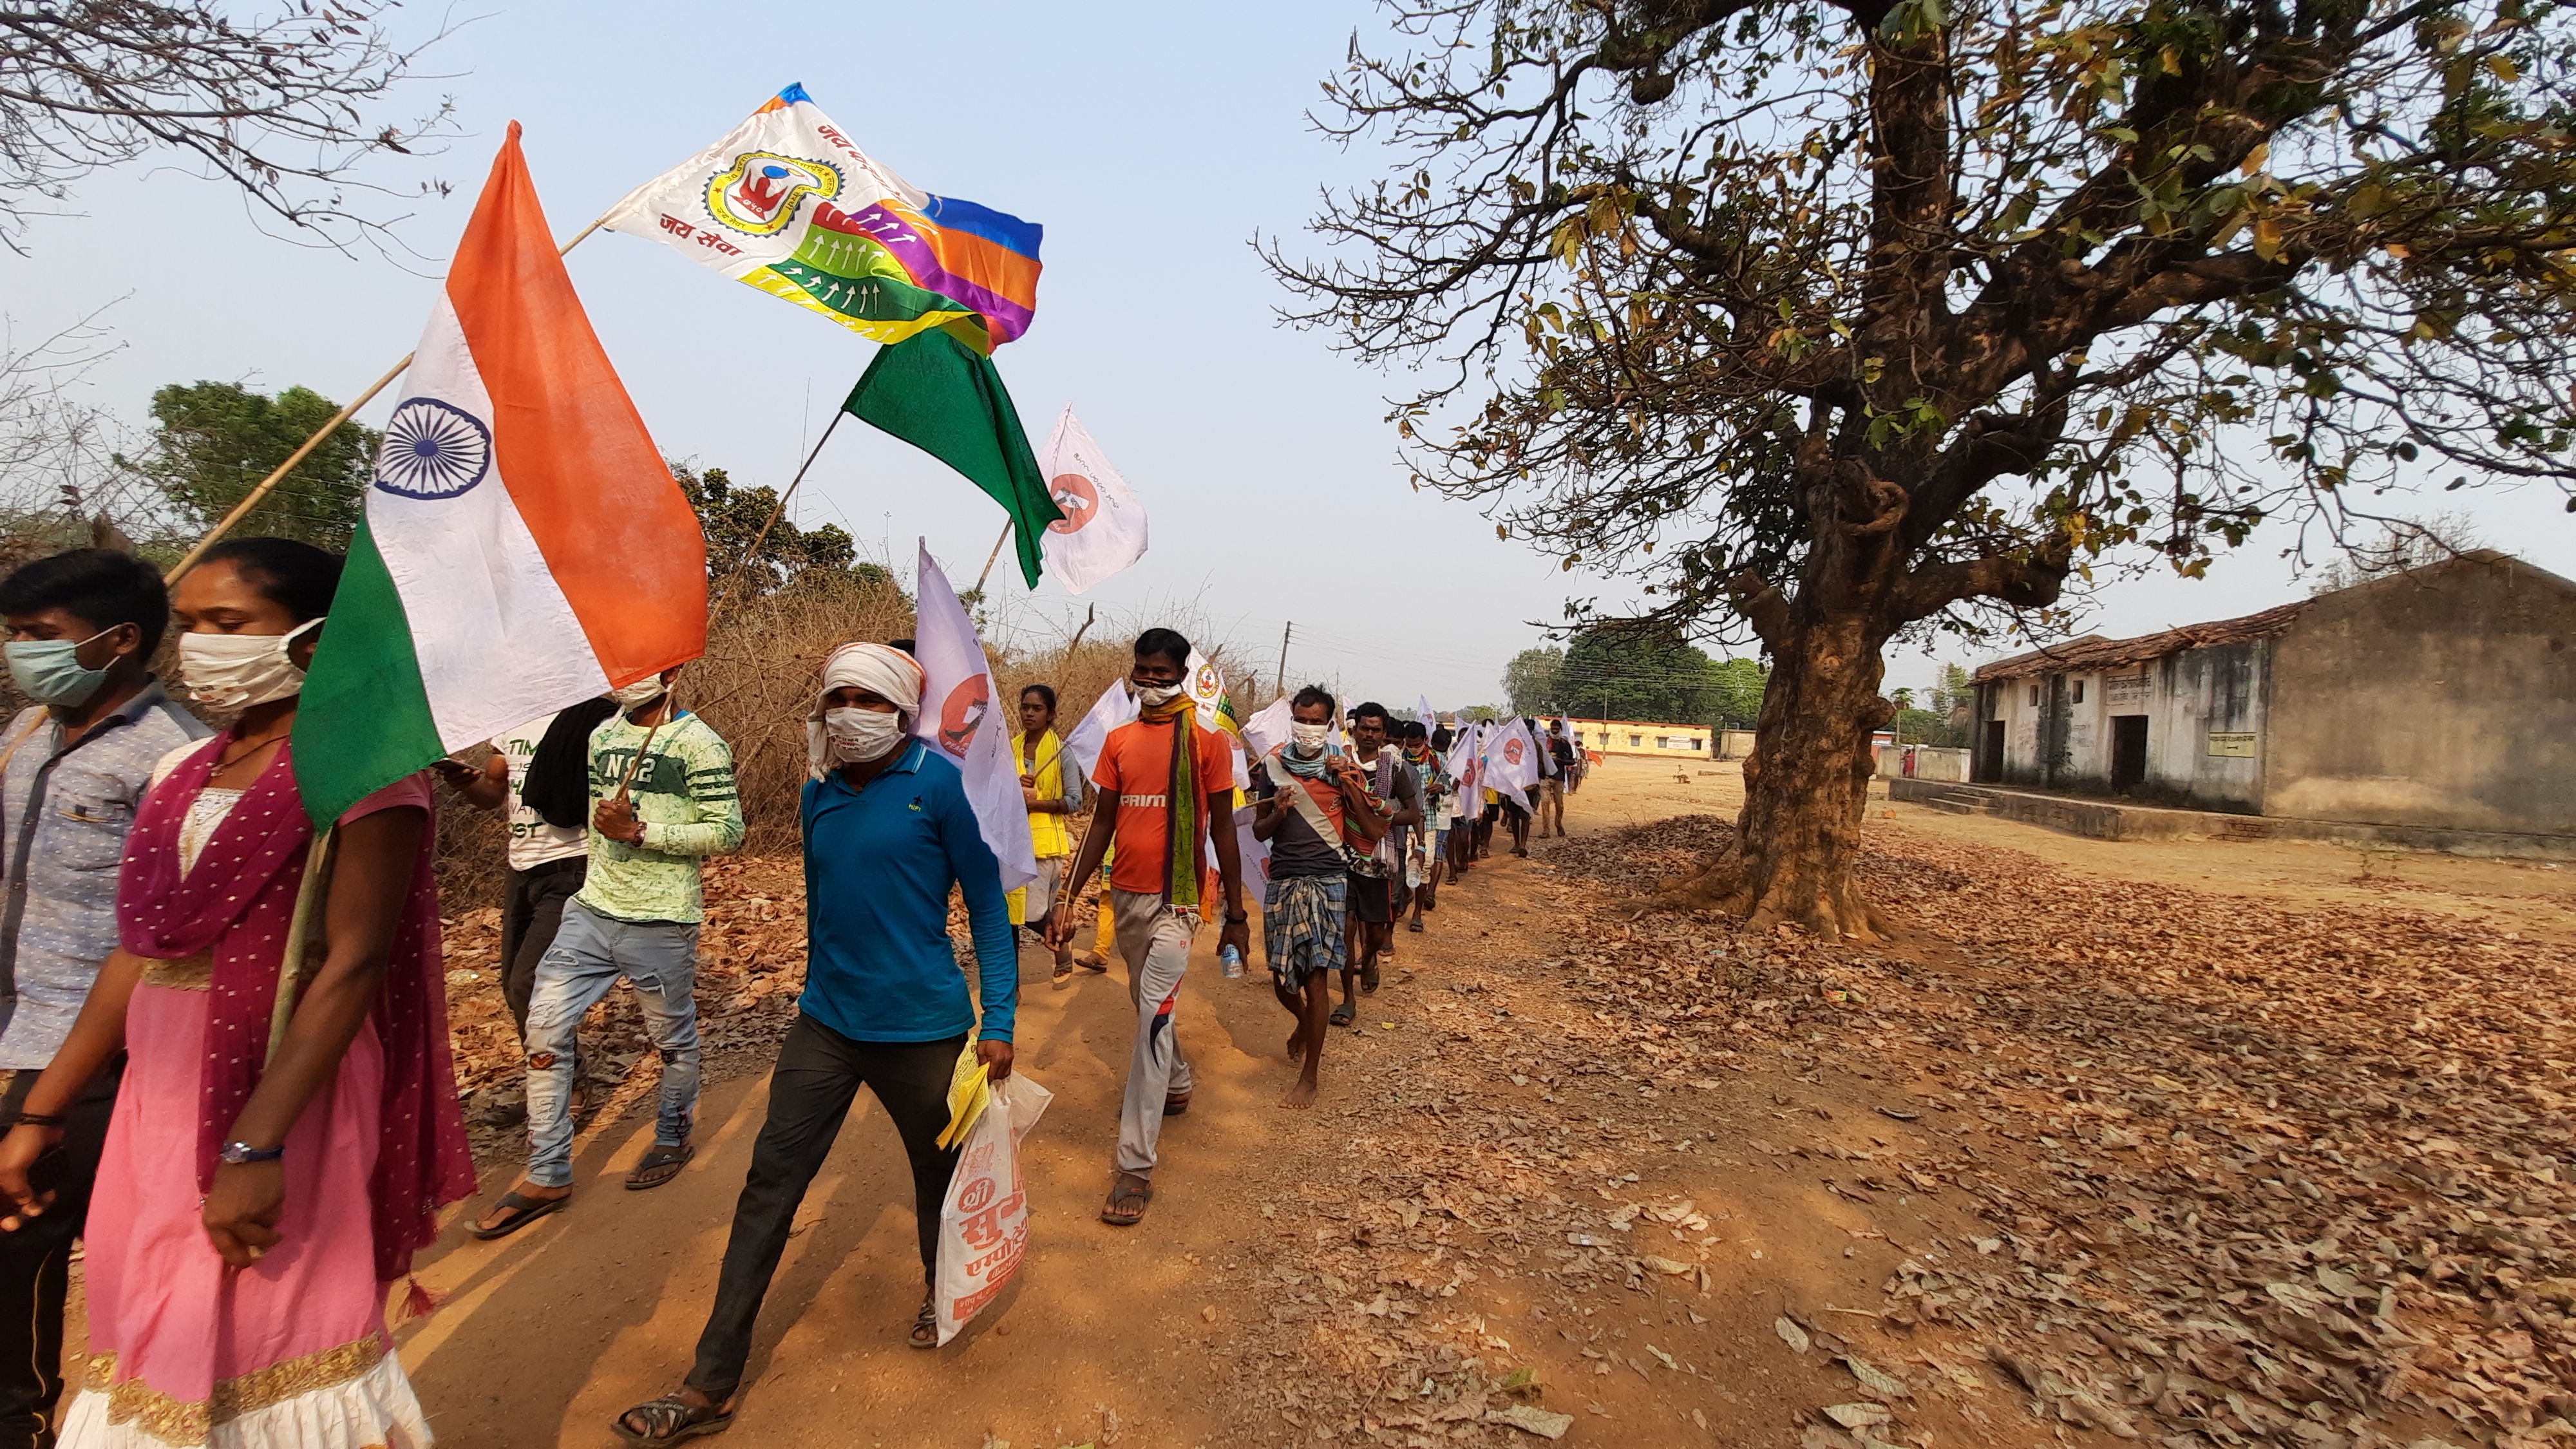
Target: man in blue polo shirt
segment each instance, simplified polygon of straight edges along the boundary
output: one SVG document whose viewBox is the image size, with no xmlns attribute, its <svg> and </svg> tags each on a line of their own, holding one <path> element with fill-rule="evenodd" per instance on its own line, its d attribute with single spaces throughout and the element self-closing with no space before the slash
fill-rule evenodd
<svg viewBox="0 0 2576 1449">
<path fill-rule="evenodd" d="M 957 766 L 909 736 L 924 676 L 911 656 L 885 645 L 852 643 L 831 656 L 807 729 L 813 772 L 802 805 L 809 939 L 807 983 L 771 1078 L 767 1114 L 732 1226 L 714 1304 L 691 1371 L 680 1391 L 628 1410 L 615 1425 L 628 1442 L 658 1443 L 718 1429 L 730 1422 L 758 1308 L 782 1255 L 795 1213 L 862 1084 L 874 1092 L 904 1143 L 913 1171 L 919 1239 L 926 1289 L 935 1264 L 940 1211 L 957 1155 L 935 1143 L 948 1122 L 947 1090 L 970 1033 L 993 1080 L 1010 1075 L 1018 973 L 1016 944 L 995 857 L 984 842 Z M 963 891 L 980 975 L 981 1020 L 946 933 L 951 887 Z M 927 1290 L 909 1338 L 916 1348 L 936 1347 L 936 1321 Z"/>
</svg>

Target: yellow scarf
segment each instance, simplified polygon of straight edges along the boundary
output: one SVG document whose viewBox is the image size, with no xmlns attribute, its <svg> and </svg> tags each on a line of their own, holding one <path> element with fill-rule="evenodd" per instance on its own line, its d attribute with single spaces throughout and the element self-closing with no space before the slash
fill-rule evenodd
<svg viewBox="0 0 2576 1449">
<path fill-rule="evenodd" d="M 1164 864 L 1166 903 L 1172 906 L 1196 908 L 1201 900 L 1200 790 L 1195 741 L 1196 721 L 1194 704 L 1186 692 L 1166 706 L 1144 708 L 1139 719 L 1147 725 L 1169 724 L 1173 729 L 1171 775 L 1166 797 L 1168 854 Z"/>
</svg>

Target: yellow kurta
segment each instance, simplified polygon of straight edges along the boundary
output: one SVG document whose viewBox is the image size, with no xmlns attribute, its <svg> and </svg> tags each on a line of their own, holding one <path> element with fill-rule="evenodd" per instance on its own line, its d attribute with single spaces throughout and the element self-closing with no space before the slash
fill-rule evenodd
<svg viewBox="0 0 2576 1449">
<path fill-rule="evenodd" d="M 1070 855 L 1070 834 L 1063 813 L 1029 811 L 1033 855 L 1040 860 Z M 1036 758 L 1045 762 L 1035 773 L 1034 789 L 1041 800 L 1062 800 L 1064 796 L 1064 760 L 1061 740 L 1051 729 L 1042 735 Z M 1016 767 L 1023 776 L 1032 774 L 1026 734 L 1015 730 L 1010 737 Z M 1011 924 L 1026 925 L 1027 889 L 1023 887 L 1007 893 Z"/>
</svg>

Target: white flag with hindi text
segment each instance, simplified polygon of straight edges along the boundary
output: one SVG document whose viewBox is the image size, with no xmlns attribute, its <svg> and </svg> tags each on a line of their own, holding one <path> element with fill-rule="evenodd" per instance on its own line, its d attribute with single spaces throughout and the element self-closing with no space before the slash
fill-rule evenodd
<svg viewBox="0 0 2576 1449">
<path fill-rule="evenodd" d="M 1068 404 L 1040 455 L 1041 473 L 1065 517 L 1048 525 L 1041 537 L 1048 572 L 1076 595 L 1142 559 L 1148 548 L 1147 517 L 1138 497 L 1109 463 Z"/>
<path fill-rule="evenodd" d="M 977 633 L 947 579 L 927 551 L 925 539 L 918 556 L 916 656 L 925 673 L 925 689 L 913 733 L 958 766 L 982 836 L 999 861 L 1002 889 L 1012 891 L 1036 879 L 1033 845 L 1017 766 L 1008 742 L 1009 720 L 997 715 L 989 666 Z"/>
</svg>

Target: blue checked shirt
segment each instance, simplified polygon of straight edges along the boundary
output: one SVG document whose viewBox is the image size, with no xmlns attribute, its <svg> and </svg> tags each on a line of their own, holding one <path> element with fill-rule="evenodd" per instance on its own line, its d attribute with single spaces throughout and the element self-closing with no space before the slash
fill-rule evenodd
<svg viewBox="0 0 2576 1449">
<path fill-rule="evenodd" d="M 156 680 L 64 751 L 61 727 L 41 705 L 21 712 L 0 735 L 0 751 L 17 745 L 0 774 L 0 860 L 5 862 L 6 896 L 0 907 L 0 1069 L 42 1069 L 60 1048 L 105 960 L 118 943 L 115 897 L 128 833 L 157 761 L 178 747 L 209 736 L 211 730 L 171 701 Z"/>
</svg>

